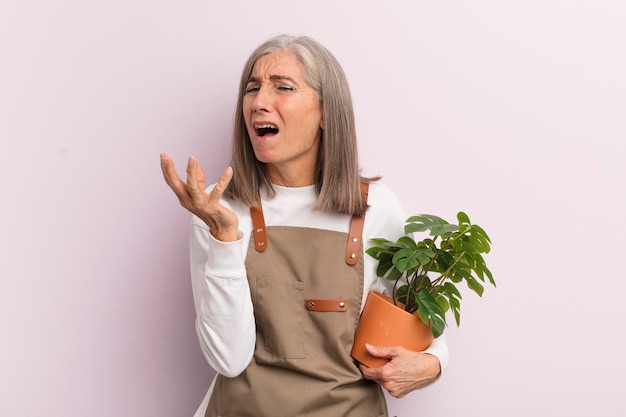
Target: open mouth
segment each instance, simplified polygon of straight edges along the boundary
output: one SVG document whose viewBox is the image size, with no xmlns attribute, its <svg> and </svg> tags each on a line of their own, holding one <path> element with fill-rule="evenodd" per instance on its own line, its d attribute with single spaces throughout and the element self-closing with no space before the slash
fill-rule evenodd
<svg viewBox="0 0 626 417">
<path fill-rule="evenodd" d="M 279 130 L 276 126 L 269 124 L 264 124 L 262 125 L 255 125 L 254 127 L 256 134 L 260 137 L 277 134 Z"/>
</svg>

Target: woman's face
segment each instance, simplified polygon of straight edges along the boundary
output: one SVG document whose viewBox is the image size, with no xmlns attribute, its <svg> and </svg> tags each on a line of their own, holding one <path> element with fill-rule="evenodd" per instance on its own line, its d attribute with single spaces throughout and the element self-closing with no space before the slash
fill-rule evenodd
<svg viewBox="0 0 626 417">
<path fill-rule="evenodd" d="M 278 185 L 299 186 L 312 184 L 315 170 L 323 123 L 323 109 L 315 90 L 305 81 L 301 65 L 295 55 L 288 51 L 278 51 L 263 56 L 255 63 L 243 97 L 243 109 L 246 126 L 257 159 L 267 164 L 268 172 L 272 181 Z"/>
</svg>

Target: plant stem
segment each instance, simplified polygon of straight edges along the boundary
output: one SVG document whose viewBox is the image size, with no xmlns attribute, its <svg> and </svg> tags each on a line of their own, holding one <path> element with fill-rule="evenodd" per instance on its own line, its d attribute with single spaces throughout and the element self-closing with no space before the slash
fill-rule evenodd
<svg viewBox="0 0 626 417">
<path fill-rule="evenodd" d="M 437 257 L 449 246 L 458 239 L 465 235 L 465 233 L 457 235 L 451 239 L 448 239 L 442 242 L 441 248 L 437 251 L 435 251 L 435 255 L 430 261 L 427 266 L 427 271 L 429 271 Z M 445 271 L 441 273 L 439 277 L 432 282 L 432 286 L 436 286 L 447 277 L 450 272 L 459 261 L 464 258 L 465 252 L 464 250 L 460 255 L 454 256 L 454 260 L 453 264 L 448 267 Z M 435 245 L 435 238 L 432 245 L 431 250 Z"/>
<path fill-rule="evenodd" d="M 437 285 L 440 281 L 443 281 L 458 262 L 462 260 L 466 252 L 467 251 L 463 251 L 460 255 L 456 256 L 455 255 L 455 260 L 452 265 L 449 266 L 446 270 L 447 271 L 442 272 L 438 278 L 432 282 L 433 286 Z"/>
</svg>

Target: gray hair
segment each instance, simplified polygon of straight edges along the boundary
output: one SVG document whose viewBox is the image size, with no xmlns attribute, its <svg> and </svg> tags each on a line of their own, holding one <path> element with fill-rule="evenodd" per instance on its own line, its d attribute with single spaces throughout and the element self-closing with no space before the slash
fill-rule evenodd
<svg viewBox="0 0 626 417">
<path fill-rule="evenodd" d="M 361 177 L 359 168 L 353 105 L 347 80 L 344 71 L 335 57 L 322 45 L 310 37 L 302 36 L 279 35 L 269 39 L 254 50 L 248 59 L 242 72 L 234 122 L 231 165 L 234 171 L 234 176 L 225 193 L 227 197 L 240 201 L 250 207 L 258 205 L 258 192 L 261 187 L 265 187 L 272 198 L 275 194 L 264 163 L 256 159 L 246 127 L 243 112 L 243 98 L 246 86 L 255 64 L 260 57 L 273 52 L 284 50 L 293 52 L 302 66 L 304 78 L 316 92 L 323 108 L 323 129 L 315 175 L 315 183 L 318 199 L 314 208 L 318 210 L 353 215 L 363 214 L 366 209 L 366 204 L 360 190 L 360 181 L 370 181 Z"/>
</svg>

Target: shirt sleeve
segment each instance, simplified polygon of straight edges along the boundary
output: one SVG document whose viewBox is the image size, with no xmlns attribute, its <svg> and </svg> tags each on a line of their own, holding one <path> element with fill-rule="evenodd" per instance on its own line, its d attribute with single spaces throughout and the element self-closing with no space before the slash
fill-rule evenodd
<svg viewBox="0 0 626 417">
<path fill-rule="evenodd" d="M 195 216 L 191 222 L 190 239 L 190 265 L 194 303 L 196 312 L 196 329 L 201 349 L 206 359 L 216 372 L 228 377 L 234 377 L 243 372 L 250 362 L 253 355 L 256 335 L 254 315 L 245 266 L 245 243 L 240 233 L 240 240 L 233 242 L 220 242 L 211 235 L 207 226 Z"/>
<path fill-rule="evenodd" d="M 428 348 L 424 350 L 424 353 L 428 353 L 436 356 L 439 360 L 442 372 L 447 366 L 449 358 L 449 353 L 447 344 L 445 334 L 443 334 L 437 338 L 433 340 Z"/>
</svg>

